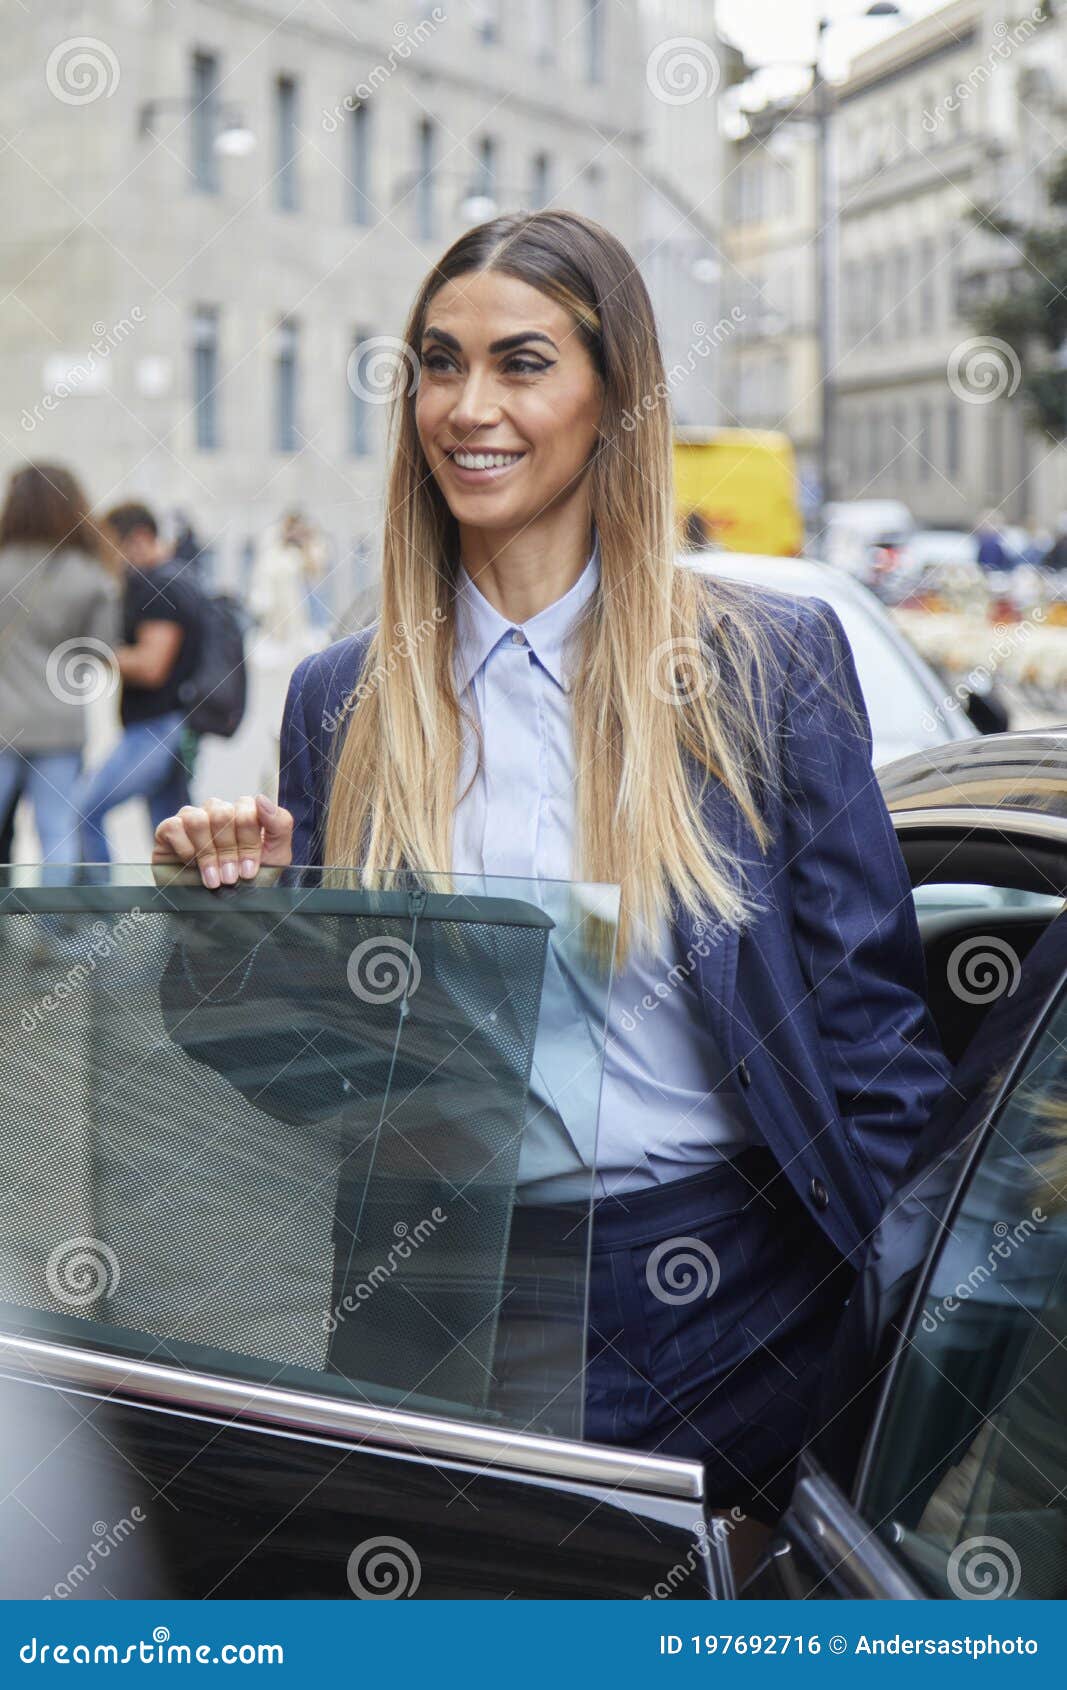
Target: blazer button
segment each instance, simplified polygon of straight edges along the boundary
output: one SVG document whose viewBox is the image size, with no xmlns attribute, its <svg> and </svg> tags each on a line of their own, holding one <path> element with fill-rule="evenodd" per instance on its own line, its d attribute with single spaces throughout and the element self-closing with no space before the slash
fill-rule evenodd
<svg viewBox="0 0 1067 1690">
<path fill-rule="evenodd" d="M 819 1178 L 813 1178 L 810 1183 L 810 1193 L 814 1206 L 821 1211 L 826 1209 L 829 1204 L 829 1197 L 825 1186 Z"/>
<path fill-rule="evenodd" d="M 739 1082 L 743 1087 L 748 1087 L 751 1083 L 751 1074 L 746 1062 L 742 1057 L 737 1066 L 737 1074 Z"/>
</svg>

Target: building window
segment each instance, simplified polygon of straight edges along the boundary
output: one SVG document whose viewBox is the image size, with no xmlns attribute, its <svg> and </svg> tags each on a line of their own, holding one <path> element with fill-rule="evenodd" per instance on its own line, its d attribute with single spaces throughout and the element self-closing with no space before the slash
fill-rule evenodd
<svg viewBox="0 0 1067 1690">
<path fill-rule="evenodd" d="M 275 203 L 277 210 L 294 211 L 298 206 L 297 157 L 297 86 L 295 80 L 287 76 L 280 76 L 275 83 Z"/>
<path fill-rule="evenodd" d="M 959 475 L 961 462 L 961 433 L 962 415 L 958 402 L 953 398 L 946 403 L 945 418 L 945 470 L 948 477 L 953 480 Z"/>
<path fill-rule="evenodd" d="M 869 482 L 874 483 L 881 475 L 885 466 L 883 415 L 877 408 L 871 415 L 870 439 Z"/>
<path fill-rule="evenodd" d="M 428 241 L 435 238 L 435 208 L 434 177 L 436 158 L 436 129 L 432 121 L 423 118 L 418 125 L 416 150 L 415 217 L 416 235 L 419 240 Z"/>
<path fill-rule="evenodd" d="M 531 42 L 535 62 L 543 66 L 553 64 L 556 58 L 556 45 L 559 34 L 558 0 L 531 0 Z"/>
<path fill-rule="evenodd" d="M 884 286 L 886 270 L 885 260 L 880 257 L 871 261 L 869 296 L 870 303 L 869 318 L 869 338 L 872 344 L 878 344 L 883 337 Z"/>
<path fill-rule="evenodd" d="M 278 328 L 277 348 L 275 363 L 275 394 L 274 417 L 275 449 L 288 454 L 298 449 L 298 326 L 292 319 L 283 319 Z"/>
<path fill-rule="evenodd" d="M 533 210 L 542 209 L 548 205 L 551 198 L 551 168 L 549 156 L 545 151 L 535 154 L 531 162 L 530 188 L 528 196 L 529 208 Z"/>
<path fill-rule="evenodd" d="M 358 225 L 368 226 L 374 221 L 372 204 L 369 195 L 370 172 L 371 114 L 369 106 L 361 100 L 348 115 L 349 153 L 349 220 Z"/>
<path fill-rule="evenodd" d="M 192 361 L 195 443 L 198 450 L 215 450 L 219 445 L 217 394 L 219 378 L 218 353 L 218 313 L 215 308 L 202 306 L 194 309 L 192 325 Z"/>
<path fill-rule="evenodd" d="M 934 239 L 927 237 L 920 242 L 918 252 L 919 271 L 920 275 L 918 297 L 919 330 L 923 333 L 932 331 L 936 325 L 936 251 Z"/>
<path fill-rule="evenodd" d="M 601 0 L 582 0 L 582 4 L 586 7 L 584 19 L 585 37 L 585 79 L 591 83 L 602 83 L 604 79 L 604 42 L 605 8 Z"/>
<path fill-rule="evenodd" d="M 484 197 L 495 206 L 498 166 L 497 147 L 494 138 L 490 136 L 482 136 L 478 144 L 476 156 L 477 160 L 472 191 L 475 196 Z"/>
<path fill-rule="evenodd" d="M 907 249 L 899 249 L 895 256 L 894 266 L 895 318 L 895 330 L 898 337 L 906 338 L 910 331 L 911 317 L 911 302 L 909 294 L 910 255 Z"/>
<path fill-rule="evenodd" d="M 889 458 L 895 477 L 899 480 L 902 473 L 906 474 L 908 467 L 908 454 L 907 414 L 903 406 L 897 405 L 892 412 L 892 427 Z"/>
<path fill-rule="evenodd" d="M 931 475 L 932 434 L 931 405 L 927 402 L 921 402 L 918 411 L 918 435 L 916 443 L 917 463 L 917 475 L 919 480 L 927 481 Z"/>
<path fill-rule="evenodd" d="M 581 173 L 580 182 L 581 200 L 585 214 L 592 218 L 602 218 L 604 214 L 603 198 L 604 190 L 603 170 L 599 164 L 593 162 L 586 166 Z"/>
<path fill-rule="evenodd" d="M 498 42 L 500 38 L 501 10 L 500 0 L 473 0 L 472 9 L 476 34 L 483 44 L 488 45 Z"/>
<path fill-rule="evenodd" d="M 373 338 L 368 329 L 357 329 L 353 334 L 351 351 L 347 368 L 347 382 L 349 393 L 348 420 L 348 450 L 351 455 L 359 457 L 371 456 L 373 450 L 372 423 L 372 404 L 361 370 L 361 356 L 363 347 Z"/>
<path fill-rule="evenodd" d="M 219 189 L 218 158 L 215 148 L 217 127 L 216 94 L 219 77 L 219 60 L 214 54 L 196 52 L 192 58 L 190 127 L 191 169 L 194 187 L 200 192 L 217 193 Z"/>
</svg>

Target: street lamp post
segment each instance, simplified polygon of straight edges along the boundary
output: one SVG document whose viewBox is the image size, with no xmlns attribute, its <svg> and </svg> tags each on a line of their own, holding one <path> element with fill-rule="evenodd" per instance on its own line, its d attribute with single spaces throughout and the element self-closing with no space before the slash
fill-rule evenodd
<svg viewBox="0 0 1067 1690">
<path fill-rule="evenodd" d="M 832 297 L 833 263 L 831 230 L 833 182 L 829 139 L 830 117 L 830 88 L 822 70 L 822 47 L 829 20 L 820 16 L 817 28 L 817 41 L 812 77 L 816 132 L 816 236 L 815 271 L 818 361 L 820 393 L 819 472 L 819 530 L 825 530 L 827 507 L 835 496 L 833 459 L 835 418 L 833 380 L 833 342 L 834 314 Z"/>
<path fill-rule="evenodd" d="M 821 16 L 818 21 L 816 47 L 811 76 L 815 120 L 817 181 L 815 261 L 818 361 L 820 392 L 819 485 L 819 527 L 824 532 L 826 524 L 826 508 L 835 498 L 835 463 L 836 395 L 834 383 L 836 302 L 834 285 L 836 277 L 836 206 L 831 143 L 832 91 L 822 69 L 825 32 L 838 20 Z M 875 0 L 862 15 L 866 17 L 905 17 L 900 7 L 891 0 Z"/>
</svg>

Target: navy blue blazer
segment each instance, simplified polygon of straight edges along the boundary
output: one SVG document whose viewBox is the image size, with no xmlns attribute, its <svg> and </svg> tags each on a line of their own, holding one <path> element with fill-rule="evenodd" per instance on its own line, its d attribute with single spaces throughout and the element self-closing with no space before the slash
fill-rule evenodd
<svg viewBox="0 0 1067 1690">
<path fill-rule="evenodd" d="M 829 603 L 757 589 L 777 637 L 790 636 L 775 697 L 762 699 L 766 732 L 777 735 L 783 783 L 767 801 L 774 840 L 764 855 L 724 784 L 712 777 L 703 800 L 709 825 L 748 870 L 748 886 L 763 908 L 740 935 L 721 921 L 676 916 L 677 933 L 714 1031 L 767 1143 L 815 1219 L 842 1253 L 857 1260 L 905 1166 L 913 1142 L 948 1080 L 950 1070 L 925 1000 L 925 965 L 908 876 L 871 761 L 871 731 L 850 646 L 839 618 Z M 301 661 L 290 682 L 281 732 L 280 801 L 294 815 L 293 863 L 321 865 L 334 729 L 344 701 L 358 683 L 370 631 L 343 640 Z"/>
</svg>

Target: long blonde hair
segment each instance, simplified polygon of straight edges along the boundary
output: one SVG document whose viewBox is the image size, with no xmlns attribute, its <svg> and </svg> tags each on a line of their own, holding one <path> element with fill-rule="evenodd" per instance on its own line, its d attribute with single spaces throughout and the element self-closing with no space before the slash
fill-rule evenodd
<svg viewBox="0 0 1067 1690">
<path fill-rule="evenodd" d="M 405 328 L 406 357 L 417 360 L 429 303 L 445 282 L 487 270 L 519 278 L 567 308 L 596 369 L 604 395 L 598 440 L 589 464 L 591 510 L 600 541 L 602 578 L 574 633 L 572 704 L 577 777 L 574 877 L 621 886 L 617 959 L 637 941 L 649 950 L 676 897 L 696 920 L 712 915 L 739 927 L 754 913 L 740 867 L 710 833 L 701 809 L 702 792 L 713 775 L 723 782 L 763 849 L 771 839 L 763 797 L 775 777 L 773 735 L 762 707 L 771 694 L 768 595 L 678 566 L 667 383 L 648 292 L 626 249 L 602 226 L 574 213 L 549 211 L 500 217 L 463 234 L 434 266 L 420 288 Z M 356 865 L 368 886 L 385 870 L 448 871 L 460 764 L 461 716 L 452 676 L 458 529 L 418 443 L 411 369 L 404 360 L 392 400 L 392 455 L 385 514 L 380 613 L 357 687 L 337 725 L 324 845 L 326 865 Z"/>
</svg>

